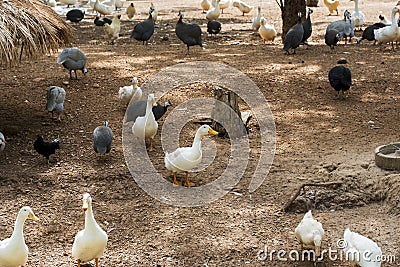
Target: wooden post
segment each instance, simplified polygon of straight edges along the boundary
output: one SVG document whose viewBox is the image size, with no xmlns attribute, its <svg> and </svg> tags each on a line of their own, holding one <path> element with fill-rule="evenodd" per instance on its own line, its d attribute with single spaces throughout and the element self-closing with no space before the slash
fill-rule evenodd
<svg viewBox="0 0 400 267">
<path fill-rule="evenodd" d="M 219 132 L 219 136 L 228 137 L 228 134 L 224 127 L 216 121 L 220 121 L 229 129 L 231 129 L 231 138 L 241 137 L 247 134 L 245 128 L 241 119 L 240 119 L 241 126 L 237 124 L 237 119 L 233 118 L 234 114 L 231 112 L 226 112 L 226 108 L 221 102 L 222 102 L 232 108 L 233 111 L 241 118 L 241 113 L 239 109 L 238 100 L 238 96 L 232 91 L 225 91 L 221 88 L 214 88 L 214 95 L 217 100 L 222 101 L 216 103 L 212 115 L 214 119 L 212 124 L 212 128 Z"/>
</svg>

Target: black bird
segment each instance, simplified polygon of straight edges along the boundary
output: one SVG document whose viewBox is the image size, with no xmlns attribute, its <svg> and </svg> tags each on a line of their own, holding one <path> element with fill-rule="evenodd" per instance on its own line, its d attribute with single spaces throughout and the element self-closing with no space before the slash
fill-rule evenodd
<svg viewBox="0 0 400 267">
<path fill-rule="evenodd" d="M 338 97 L 341 93 L 343 97 L 344 96 L 344 92 L 348 90 L 352 85 L 351 76 L 351 72 L 349 68 L 342 66 L 335 66 L 329 71 L 328 76 L 329 81 L 331 86 L 337 91 L 338 95 Z"/>
<path fill-rule="evenodd" d="M 100 20 L 98 16 L 96 16 L 96 18 L 94 20 L 94 24 L 97 26 L 104 26 L 104 24 L 111 24 L 112 22 L 112 20 L 106 17 L 105 17 L 101 19 Z"/>
<path fill-rule="evenodd" d="M 338 45 L 337 44 L 341 36 L 341 34 L 338 30 L 332 29 L 331 30 L 327 30 L 325 34 L 325 41 L 326 45 L 328 45 L 331 49 L 332 50 L 335 48 L 333 47 Z"/>
<path fill-rule="evenodd" d="M 37 152 L 47 158 L 47 162 L 49 163 L 49 159 L 50 155 L 55 154 L 56 149 L 59 149 L 59 142 L 60 142 L 59 138 L 58 138 L 51 142 L 48 142 L 44 141 L 43 137 L 39 135 L 38 135 L 33 145 L 36 152 Z"/>
<path fill-rule="evenodd" d="M 374 30 L 387 26 L 386 24 L 379 22 L 380 23 L 376 23 L 365 28 L 363 32 L 362 37 L 357 38 L 357 43 L 359 43 L 363 41 L 365 39 L 369 41 L 374 41 L 374 46 L 376 42 L 375 37 Z"/>
<path fill-rule="evenodd" d="M 183 12 L 179 11 L 179 19 L 177 23 L 175 28 L 175 32 L 179 39 L 184 42 L 187 46 L 188 53 L 189 55 L 189 47 L 192 46 L 198 45 L 203 48 L 201 37 L 201 29 L 199 25 L 194 23 L 186 23 L 182 21 L 183 16 Z"/>
<path fill-rule="evenodd" d="M 66 15 L 66 19 L 72 22 L 76 22 L 76 23 L 81 21 L 84 17 L 85 13 L 85 11 L 81 11 L 80 9 L 73 9 L 69 11 L 68 11 Z"/>
<path fill-rule="evenodd" d="M 213 34 L 218 34 L 221 30 L 221 23 L 215 20 L 210 20 L 209 22 L 208 20 L 207 27 L 207 32 L 212 35 Z"/>
<path fill-rule="evenodd" d="M 145 44 L 150 39 L 154 32 L 154 22 L 152 18 L 152 13 L 154 9 L 150 7 L 148 19 L 145 20 L 141 22 L 136 25 L 135 26 L 131 34 L 131 38 L 133 38 L 139 41 L 142 41 L 144 45 Z"/>
<path fill-rule="evenodd" d="M 305 21 L 302 24 L 304 32 L 303 37 L 301 43 L 304 44 L 308 45 L 308 43 L 306 42 L 309 37 L 310 39 L 312 32 L 312 25 L 310 16 L 313 12 L 313 10 L 309 8 L 308 7 L 307 17 Z"/>
<path fill-rule="evenodd" d="M 144 116 L 146 111 L 147 100 L 140 100 L 134 102 L 130 105 L 128 107 L 126 113 L 126 117 L 125 122 L 133 121 L 134 122 L 135 121 L 137 117 Z M 157 105 L 152 107 L 152 111 L 156 120 L 158 120 L 164 115 L 171 103 L 168 101 L 163 104 L 162 106 L 158 101 Z"/>
<path fill-rule="evenodd" d="M 301 21 L 301 12 L 298 12 L 298 23 L 292 27 L 291 27 L 287 33 L 284 41 L 284 45 L 283 49 L 288 55 L 290 54 L 289 50 L 293 48 L 293 54 L 295 54 L 295 50 L 300 44 L 303 38 L 304 30 Z"/>
</svg>

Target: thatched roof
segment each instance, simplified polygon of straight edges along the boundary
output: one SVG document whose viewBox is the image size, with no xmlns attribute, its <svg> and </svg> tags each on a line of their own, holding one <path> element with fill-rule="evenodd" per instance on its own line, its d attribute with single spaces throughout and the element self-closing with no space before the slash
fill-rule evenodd
<svg viewBox="0 0 400 267">
<path fill-rule="evenodd" d="M 73 28 L 69 25 L 50 7 L 36 0 L 0 0 L 0 35 L 0 54 L 2 66 L 9 66 L 17 60 L 19 60 L 22 48 L 22 56 L 31 59 L 35 57 L 49 52 L 56 51 L 60 46 L 64 46 L 70 43 L 73 38 L 72 32 Z"/>
</svg>

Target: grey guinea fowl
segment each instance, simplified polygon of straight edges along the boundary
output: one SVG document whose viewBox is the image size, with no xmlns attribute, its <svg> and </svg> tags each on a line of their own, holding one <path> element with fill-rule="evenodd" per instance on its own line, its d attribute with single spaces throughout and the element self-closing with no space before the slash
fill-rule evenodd
<svg viewBox="0 0 400 267">
<path fill-rule="evenodd" d="M 104 125 L 96 127 L 93 133 L 93 147 L 95 152 L 100 154 L 103 155 L 110 152 L 111 148 L 113 135 L 112 131 L 108 126 L 108 121 L 104 121 Z"/>
<path fill-rule="evenodd" d="M 347 37 L 349 37 L 349 41 L 351 41 L 351 38 L 354 37 L 354 25 L 352 21 L 351 20 L 351 16 L 350 12 L 347 11 L 349 10 L 345 10 L 344 15 L 344 19 L 342 20 L 338 20 L 331 23 L 327 26 L 327 31 L 333 29 L 337 30 L 345 39 L 345 44 L 347 44 Z"/>
<path fill-rule="evenodd" d="M 186 23 L 182 21 L 183 15 L 184 14 L 180 11 L 178 12 L 179 19 L 177 23 L 175 28 L 175 32 L 179 39 L 184 42 L 187 46 L 187 51 L 189 54 L 189 47 L 192 46 L 198 45 L 203 48 L 201 36 L 201 29 L 199 25 L 194 23 Z"/>
<path fill-rule="evenodd" d="M 324 37 L 326 45 L 328 45 L 331 49 L 332 50 L 335 48 L 333 47 L 338 45 L 337 44 L 341 36 L 341 33 L 338 33 L 340 32 L 334 29 L 330 29 L 332 30 L 327 30 Z"/>
<path fill-rule="evenodd" d="M 215 20 L 210 20 L 209 22 L 208 20 L 207 27 L 207 32 L 212 35 L 213 34 L 218 34 L 221 30 L 221 23 Z"/>
<path fill-rule="evenodd" d="M 5 138 L 3 134 L 3 133 L 0 132 L 0 151 L 3 151 L 5 147 L 6 143 Z"/>
<path fill-rule="evenodd" d="M 79 9 L 72 9 L 66 13 L 66 20 L 68 20 L 75 23 L 80 22 L 84 17 L 85 13 L 86 12 Z"/>
<path fill-rule="evenodd" d="M 56 86 L 50 86 L 47 91 L 47 93 L 46 100 L 47 98 L 46 109 L 50 112 L 51 112 L 53 117 L 54 110 L 58 115 L 58 120 L 61 121 L 61 113 L 63 112 L 64 106 L 64 101 L 66 96 L 66 92 L 63 88 Z"/>
<path fill-rule="evenodd" d="M 336 66 L 331 69 L 328 74 L 328 78 L 331 86 L 337 91 L 338 95 L 338 97 L 341 93 L 344 97 L 344 92 L 349 90 L 352 84 L 351 76 L 351 72 L 349 68 L 339 65 L 341 66 Z"/>
<path fill-rule="evenodd" d="M 146 112 L 147 100 L 140 100 L 132 103 L 128 106 L 126 113 L 126 117 L 125 122 L 127 122 L 131 121 L 135 122 L 137 117 L 139 117 L 144 116 Z M 168 101 L 163 104 L 162 106 L 161 104 L 157 102 L 157 105 L 152 107 L 152 110 L 156 121 L 158 120 L 164 115 L 171 103 Z"/>
<path fill-rule="evenodd" d="M 306 42 L 309 37 L 310 39 L 312 32 L 312 24 L 310 15 L 313 13 L 313 10 L 309 8 L 308 7 L 307 17 L 306 19 L 302 24 L 304 32 L 303 37 L 301 43 L 304 44 L 308 45 L 308 43 Z"/>
<path fill-rule="evenodd" d="M 290 49 L 293 49 L 293 54 L 295 54 L 295 49 L 299 46 L 301 42 L 303 37 L 304 31 L 301 21 L 301 12 L 298 12 L 298 23 L 292 27 L 291 27 L 287 33 L 284 41 L 284 45 L 283 50 L 288 54 L 290 54 Z"/>
<path fill-rule="evenodd" d="M 62 64 L 65 68 L 69 70 L 70 74 L 70 79 L 72 79 L 72 71 L 76 72 L 75 73 L 75 78 L 78 79 L 77 76 L 77 70 L 81 70 L 84 75 L 88 72 L 86 68 L 85 67 L 87 60 L 87 58 L 85 54 L 79 49 L 75 47 L 71 48 L 65 48 L 60 55 L 57 61 L 58 64 Z"/>
<path fill-rule="evenodd" d="M 154 32 L 154 22 L 152 18 L 152 13 L 154 10 L 150 7 L 148 19 L 145 20 L 141 22 L 136 25 L 135 26 L 131 34 L 131 38 L 133 38 L 139 41 L 142 41 L 144 45 L 150 39 Z"/>
</svg>

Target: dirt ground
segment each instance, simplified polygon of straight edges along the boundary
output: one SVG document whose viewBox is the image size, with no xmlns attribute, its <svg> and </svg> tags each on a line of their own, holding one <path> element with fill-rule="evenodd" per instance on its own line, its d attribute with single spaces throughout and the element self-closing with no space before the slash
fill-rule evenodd
<svg viewBox="0 0 400 267">
<path fill-rule="evenodd" d="M 315 217 L 326 228 L 322 248 L 335 250 L 346 227 L 371 238 L 379 244 L 384 254 L 400 257 L 398 225 L 400 176 L 398 172 L 380 170 L 374 164 L 374 149 L 379 145 L 399 140 L 400 107 L 398 49 L 392 52 L 389 45 L 374 46 L 367 41 L 359 45 L 340 43 L 333 53 L 324 43 L 323 36 L 327 24 L 342 17 L 327 16 L 328 11 L 321 0 L 312 17 L 314 30 L 308 47 L 300 47 L 295 55 L 288 56 L 283 53 L 280 37 L 272 44 L 263 44 L 258 35 L 252 32 L 250 20 L 256 13 L 242 17 L 236 8 L 228 8 L 221 17 L 222 33 L 214 38 L 205 34 L 206 22 L 198 1 L 163 1 L 152 1 L 159 9 L 160 20 L 148 46 L 130 39 L 130 32 L 138 21 L 144 19 L 149 3 L 142 1 L 134 3 L 141 14 L 132 21 L 123 16 L 121 36 L 113 46 L 104 39 L 103 29 L 94 27 L 91 15 L 78 24 L 73 24 L 77 38 L 73 44 L 83 50 L 88 57 L 88 74 L 77 81 L 68 81 L 68 72 L 56 63 L 59 52 L 34 61 L 25 61 L 11 69 L 1 69 L 0 130 L 6 135 L 7 145 L 0 162 L 0 239 L 10 236 L 18 210 L 24 205 L 29 205 L 41 220 L 36 223 L 27 220 L 24 230 L 26 242 L 30 250 L 27 266 L 77 266 L 70 253 L 74 237 L 84 224 L 84 215 L 81 209 L 81 194 L 88 191 L 92 196 L 96 221 L 108 232 L 109 240 L 105 256 L 100 259 L 100 266 L 314 266 L 310 261 L 280 261 L 276 257 L 264 259 L 259 250 L 301 250 L 293 232 L 310 203 Z M 245 175 L 233 191 L 217 201 L 200 207 L 181 208 L 164 204 L 146 194 L 135 182 L 126 166 L 122 144 L 122 122 L 125 110 L 118 102 L 118 87 L 129 84 L 133 76 L 137 76 L 141 84 L 166 67 L 199 60 L 224 63 L 246 74 L 262 91 L 274 116 L 276 128 L 276 151 L 271 170 L 260 187 L 251 194 L 246 190 L 258 157 L 252 157 Z M 186 48 L 175 36 L 174 29 L 179 9 L 185 12 L 184 20 L 198 23 L 202 27 L 205 50 L 194 46 L 186 56 Z M 328 72 L 340 58 L 345 58 L 353 76 L 353 85 L 346 99 L 339 100 L 327 80 Z M 113 147 L 109 159 L 99 160 L 92 149 L 92 132 L 107 119 L 114 133 Z M 49 85 L 63 86 L 68 93 L 62 122 L 51 119 L 45 108 L 45 92 Z M 197 185 L 209 182 L 224 169 L 229 153 L 229 141 L 213 136 L 222 160 L 213 164 L 192 179 Z M 37 134 L 43 134 L 46 140 L 61 137 L 61 148 L 50 165 L 32 149 Z M 359 3 L 369 25 L 375 22 L 381 10 L 388 18 L 395 1 L 379 1 L 363 0 Z M 303 182 L 342 181 L 338 188 L 308 187 L 287 213 L 281 209 Z M 210 95 L 209 87 L 177 89 L 167 96 L 174 106 L 194 96 Z M 149 154 L 158 171 L 169 181 L 172 174 L 165 169 L 159 131 L 155 140 L 155 151 Z M 281 31 L 280 14 L 275 1 L 261 1 L 264 16 Z M 190 144 L 197 125 L 187 124 L 181 143 Z M 252 148 L 257 149 L 257 121 L 252 118 L 249 137 L 252 141 Z M 325 258 L 317 266 L 352 266 L 348 262 Z M 342 1 L 340 11 L 355 9 L 353 2 Z M 400 266 L 400 259 L 393 263 L 386 262 L 381 266 Z"/>
</svg>

